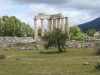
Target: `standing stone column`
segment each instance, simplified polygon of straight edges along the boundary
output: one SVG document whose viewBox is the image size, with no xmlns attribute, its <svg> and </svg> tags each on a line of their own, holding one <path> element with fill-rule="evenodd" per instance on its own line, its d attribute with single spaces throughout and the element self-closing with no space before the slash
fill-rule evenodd
<svg viewBox="0 0 100 75">
<path fill-rule="evenodd" d="M 45 35 L 44 34 L 44 19 L 41 19 L 41 36 Z"/>
<path fill-rule="evenodd" d="M 53 19 L 53 31 L 56 26 L 56 19 Z"/>
<path fill-rule="evenodd" d="M 50 19 L 50 32 L 52 32 L 52 19 Z"/>
<path fill-rule="evenodd" d="M 48 19 L 48 32 L 50 32 L 50 19 Z"/>
<path fill-rule="evenodd" d="M 60 18 L 58 18 L 57 21 L 57 28 L 60 29 Z"/>
<path fill-rule="evenodd" d="M 38 34 L 37 33 L 37 19 L 34 19 L 34 39 L 37 39 Z"/>
<path fill-rule="evenodd" d="M 68 17 L 65 17 L 65 30 L 67 33 L 69 37 L 69 32 L 68 21 Z"/>
<path fill-rule="evenodd" d="M 61 18 L 61 30 L 64 31 L 64 18 Z"/>
</svg>

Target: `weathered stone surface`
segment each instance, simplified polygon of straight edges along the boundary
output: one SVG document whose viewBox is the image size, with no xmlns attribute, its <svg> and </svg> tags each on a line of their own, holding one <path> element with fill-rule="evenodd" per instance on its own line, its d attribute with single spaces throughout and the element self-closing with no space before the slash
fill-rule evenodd
<svg viewBox="0 0 100 75">
<path fill-rule="evenodd" d="M 13 45 L 11 44 L 9 44 L 9 47 L 13 47 Z"/>
<path fill-rule="evenodd" d="M 97 62 L 97 64 L 100 68 L 100 62 Z"/>
<path fill-rule="evenodd" d="M 39 45 L 34 45 L 36 49 L 40 49 Z"/>
<path fill-rule="evenodd" d="M 5 59 L 5 55 L 0 55 L 0 59 Z"/>
<path fill-rule="evenodd" d="M 8 45 L 4 44 L 0 44 L 0 47 L 6 47 Z"/>
<path fill-rule="evenodd" d="M 81 44 L 78 44 L 77 48 L 81 48 Z"/>
<path fill-rule="evenodd" d="M 6 51 L 9 51 L 11 49 L 7 48 Z"/>
<path fill-rule="evenodd" d="M 50 47 L 47 49 L 55 49 L 55 47 Z"/>
<path fill-rule="evenodd" d="M 43 51 L 39 51 L 39 53 L 43 53 Z"/>
<path fill-rule="evenodd" d="M 25 44 L 29 43 L 33 43 L 37 40 L 33 40 L 33 37 L 0 37 L 0 47 L 5 47 L 10 45 L 11 43 L 12 45 L 15 44 L 13 45 L 20 44 Z"/>
<path fill-rule="evenodd" d="M 26 59 L 28 58 L 16 58 L 16 60 L 21 60 Z"/>
<path fill-rule="evenodd" d="M 84 62 L 83 65 L 89 65 L 89 62 Z"/>
</svg>

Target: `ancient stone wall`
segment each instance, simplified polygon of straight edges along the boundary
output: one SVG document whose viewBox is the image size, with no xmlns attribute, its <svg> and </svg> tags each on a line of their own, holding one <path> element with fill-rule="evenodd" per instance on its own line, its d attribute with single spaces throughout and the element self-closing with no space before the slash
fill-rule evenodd
<svg viewBox="0 0 100 75">
<path fill-rule="evenodd" d="M 15 37 L 17 36 L 13 37 L 9 37 L 5 36 L 7 37 L 0 37 L 0 47 L 6 47 L 8 45 L 12 44 L 16 44 L 20 42 L 28 43 L 29 42 L 34 42 L 36 40 L 33 40 L 33 37 Z"/>
</svg>

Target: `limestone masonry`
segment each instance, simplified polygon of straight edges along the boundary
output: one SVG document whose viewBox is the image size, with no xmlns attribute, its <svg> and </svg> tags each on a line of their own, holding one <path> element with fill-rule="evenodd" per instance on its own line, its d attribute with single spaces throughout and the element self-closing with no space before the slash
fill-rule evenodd
<svg viewBox="0 0 100 75">
<path fill-rule="evenodd" d="M 53 20 L 53 30 L 55 27 L 60 29 L 60 18 L 61 20 L 61 28 L 63 32 L 64 30 L 68 32 L 68 36 L 69 35 L 68 22 L 68 17 L 65 17 L 61 14 L 56 14 L 52 15 L 44 13 L 39 13 L 36 17 L 35 15 L 34 22 L 34 39 L 37 39 L 38 38 L 37 25 L 37 19 L 41 19 L 41 36 L 45 35 L 44 34 L 44 19 L 48 19 L 48 32 L 52 32 L 52 18 Z M 64 17 L 65 19 L 65 28 L 64 25 Z"/>
</svg>

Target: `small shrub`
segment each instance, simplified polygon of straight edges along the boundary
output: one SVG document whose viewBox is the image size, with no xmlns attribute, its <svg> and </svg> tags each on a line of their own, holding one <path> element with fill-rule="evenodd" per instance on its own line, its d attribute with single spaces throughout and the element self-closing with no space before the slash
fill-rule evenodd
<svg viewBox="0 0 100 75">
<path fill-rule="evenodd" d="M 98 34 L 95 38 L 95 39 L 99 39 L 100 37 Z"/>
</svg>

